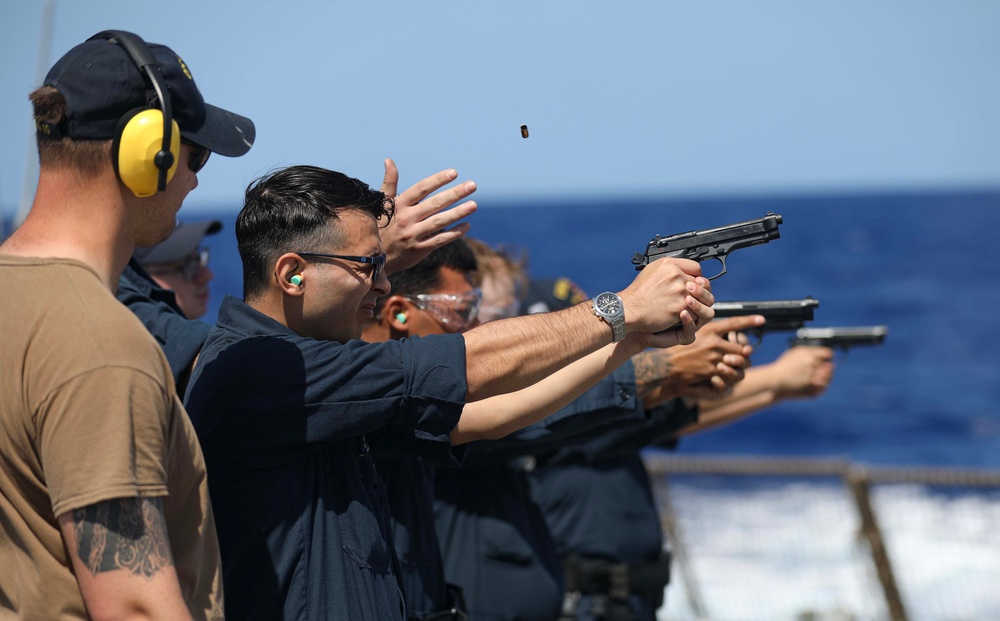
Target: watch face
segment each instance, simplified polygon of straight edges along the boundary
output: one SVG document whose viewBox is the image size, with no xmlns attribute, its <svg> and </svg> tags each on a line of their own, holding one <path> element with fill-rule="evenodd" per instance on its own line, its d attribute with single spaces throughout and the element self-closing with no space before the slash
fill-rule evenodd
<svg viewBox="0 0 1000 621">
<path fill-rule="evenodd" d="M 623 313 L 621 301 L 619 297 L 612 293 L 601 293 L 595 300 L 595 308 L 603 315 L 609 317 L 615 317 Z"/>
</svg>

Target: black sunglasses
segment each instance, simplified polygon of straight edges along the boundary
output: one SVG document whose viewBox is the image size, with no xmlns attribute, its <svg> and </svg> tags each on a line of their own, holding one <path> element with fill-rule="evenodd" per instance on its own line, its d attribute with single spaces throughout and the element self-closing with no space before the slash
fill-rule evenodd
<svg viewBox="0 0 1000 621">
<path fill-rule="evenodd" d="M 203 169 L 210 157 L 212 152 L 208 149 L 182 139 L 183 143 L 192 147 L 192 152 L 188 162 L 188 167 L 191 172 L 196 173 Z"/>
<path fill-rule="evenodd" d="M 309 257 L 307 256 L 315 257 L 346 260 L 373 265 L 372 278 L 372 282 L 376 281 L 382 272 L 388 256 L 384 253 L 372 256 L 363 256 L 349 255 L 329 254 L 306 252 L 298 252 L 300 256 Z"/>
</svg>

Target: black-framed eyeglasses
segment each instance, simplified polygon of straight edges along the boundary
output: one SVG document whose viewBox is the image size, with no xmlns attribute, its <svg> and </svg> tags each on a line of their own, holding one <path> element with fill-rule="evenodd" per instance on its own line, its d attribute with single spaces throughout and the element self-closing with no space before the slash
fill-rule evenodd
<svg viewBox="0 0 1000 621">
<path fill-rule="evenodd" d="M 307 252 L 297 252 L 296 254 L 306 257 L 314 257 L 346 260 L 365 264 L 372 265 L 372 275 L 371 277 L 373 282 L 377 280 L 383 271 L 386 261 L 387 255 L 383 253 L 371 256 L 344 255 Z"/>
<path fill-rule="evenodd" d="M 212 152 L 208 149 L 184 140 L 183 143 L 192 147 L 192 151 L 188 163 L 189 170 L 194 173 L 198 173 L 207 163 Z"/>
<path fill-rule="evenodd" d="M 179 273 L 185 281 L 191 281 L 195 278 L 200 270 L 208 267 L 210 256 L 210 252 L 208 248 L 202 248 L 190 255 L 177 265 L 168 267 L 150 266 L 147 269 L 151 275 L 165 275 L 173 273 Z"/>
</svg>

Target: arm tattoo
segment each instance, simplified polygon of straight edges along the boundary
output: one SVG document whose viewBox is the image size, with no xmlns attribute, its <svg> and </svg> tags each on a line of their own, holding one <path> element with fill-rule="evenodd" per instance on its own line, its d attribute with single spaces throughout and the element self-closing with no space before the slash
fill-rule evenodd
<svg viewBox="0 0 1000 621">
<path fill-rule="evenodd" d="M 120 498 L 93 504 L 72 512 L 72 516 L 77 543 L 77 555 L 83 563 L 93 574 L 120 569 L 124 569 L 133 574 L 150 578 L 161 568 L 172 565 L 172 561 L 161 500 L 157 498 Z"/>
<path fill-rule="evenodd" d="M 647 395 L 666 381 L 670 374 L 673 366 L 670 361 L 671 355 L 667 350 L 659 349 L 653 349 L 641 353 L 633 357 L 636 382 L 636 397 L 641 398 Z"/>
</svg>

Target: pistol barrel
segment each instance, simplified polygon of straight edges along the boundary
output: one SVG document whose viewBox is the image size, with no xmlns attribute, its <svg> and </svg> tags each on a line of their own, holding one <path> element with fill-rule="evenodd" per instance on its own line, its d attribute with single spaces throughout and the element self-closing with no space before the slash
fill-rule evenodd
<svg viewBox="0 0 1000 621">
<path fill-rule="evenodd" d="M 792 345 L 808 345 L 847 348 L 860 345 L 877 345 L 883 343 L 888 331 L 887 326 L 881 325 L 877 326 L 847 327 L 803 328 L 796 330 L 796 334 L 792 341 Z"/>
</svg>

